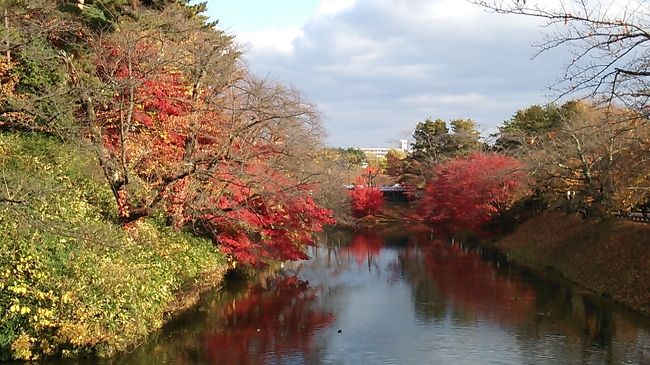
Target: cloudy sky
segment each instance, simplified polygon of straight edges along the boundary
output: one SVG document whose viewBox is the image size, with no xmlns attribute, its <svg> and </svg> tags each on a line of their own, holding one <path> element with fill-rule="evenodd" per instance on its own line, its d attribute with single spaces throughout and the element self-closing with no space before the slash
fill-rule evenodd
<svg viewBox="0 0 650 365">
<path fill-rule="evenodd" d="M 410 137 L 416 124 L 428 117 L 447 119 L 471 118 L 477 121 L 485 137 L 517 110 L 532 104 L 546 103 L 552 98 L 547 89 L 562 73 L 562 67 L 569 57 L 558 51 L 531 59 L 536 50 L 532 45 L 543 40 L 543 30 L 534 19 L 512 16 L 490 14 L 461 0 L 208 0 L 208 14 L 219 21 L 219 27 L 235 35 L 246 51 L 246 61 L 255 74 L 297 87 L 323 113 L 325 126 L 329 135 L 327 142 L 334 146 L 392 146 L 400 139 Z"/>
</svg>

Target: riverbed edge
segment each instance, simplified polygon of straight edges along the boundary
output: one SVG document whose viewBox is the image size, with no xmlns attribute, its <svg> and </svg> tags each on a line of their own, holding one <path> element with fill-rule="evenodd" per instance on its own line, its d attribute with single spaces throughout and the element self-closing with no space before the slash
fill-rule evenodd
<svg viewBox="0 0 650 365">
<path fill-rule="evenodd" d="M 650 225 L 617 219 L 601 220 L 584 220 L 578 216 L 551 211 L 541 214 L 517 226 L 512 233 L 482 242 L 484 247 L 494 250 L 507 260 L 517 265 L 537 271 L 547 271 L 602 297 L 610 299 L 623 306 L 646 316 L 650 316 L 650 239 Z"/>
<path fill-rule="evenodd" d="M 0 163 L 8 179 L 30 182 L 40 198 L 31 205 L 0 205 L 0 361 L 87 357 L 112 357 L 136 347 L 173 318 L 196 303 L 202 293 L 223 284 L 225 275 L 231 264 L 210 239 L 197 236 L 191 232 L 167 226 L 162 215 L 139 220 L 124 228 L 114 222 L 115 211 L 110 208 L 111 193 L 102 183 L 91 153 L 76 146 L 39 135 L 29 136 L 0 132 Z"/>
</svg>

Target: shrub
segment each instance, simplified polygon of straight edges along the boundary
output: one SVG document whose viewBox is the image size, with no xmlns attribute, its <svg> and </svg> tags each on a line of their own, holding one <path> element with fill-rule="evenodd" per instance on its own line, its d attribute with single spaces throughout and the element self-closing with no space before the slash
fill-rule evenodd
<svg viewBox="0 0 650 365">
<path fill-rule="evenodd" d="M 111 192 L 104 186 L 91 154 L 73 146 L 67 146 L 49 138 L 0 134 L 0 179 L 11 187 L 12 198 L 23 203 L 0 203 L 0 359 L 35 359 L 54 355 L 69 356 L 89 355 L 106 356 L 128 349 L 163 324 L 165 313 L 185 284 L 201 279 L 203 274 L 225 269 L 227 263 L 223 254 L 217 252 L 211 240 L 197 237 L 165 226 L 163 217 L 139 221 L 125 230 L 105 217 L 116 217 L 111 204 Z"/>
<path fill-rule="evenodd" d="M 351 199 L 351 205 L 352 213 L 355 217 L 360 218 L 365 216 L 377 214 L 381 209 L 383 205 L 383 193 L 377 188 L 368 187 L 358 188 L 358 187 L 348 191 Z"/>
</svg>

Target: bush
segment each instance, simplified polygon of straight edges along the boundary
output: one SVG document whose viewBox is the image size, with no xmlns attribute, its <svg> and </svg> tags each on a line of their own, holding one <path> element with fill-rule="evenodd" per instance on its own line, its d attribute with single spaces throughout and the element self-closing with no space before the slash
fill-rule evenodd
<svg viewBox="0 0 650 365">
<path fill-rule="evenodd" d="M 0 203 L 0 359 L 33 359 L 57 355 L 68 357 L 83 355 L 108 356 L 127 349 L 163 324 L 166 311 L 184 285 L 200 279 L 203 274 L 217 270 L 224 270 L 228 263 L 209 240 L 164 226 L 162 218 L 153 218 L 138 222 L 127 229 L 112 223 L 107 217 L 115 217 L 111 192 L 105 188 L 91 154 L 78 147 L 64 145 L 54 140 L 38 136 L 28 137 L 0 133 L 0 179 L 9 189 L 0 193 L 0 197 L 10 192 L 12 200 L 23 203 Z"/>
<path fill-rule="evenodd" d="M 377 214 L 381 209 L 383 205 L 383 194 L 379 189 L 370 187 L 366 187 L 362 188 L 355 188 L 349 191 L 349 193 L 351 200 L 351 207 L 353 215 L 358 218 L 364 217 L 364 216 Z"/>
<path fill-rule="evenodd" d="M 424 221 L 432 224 L 443 225 L 457 229 L 470 229 L 479 227 L 495 217 L 505 214 L 513 205 L 517 201 L 528 194 L 528 189 L 522 163 L 514 158 L 497 154 L 475 153 L 465 157 L 459 157 L 446 161 L 436 167 L 434 178 L 428 182 L 419 206 L 420 212 Z"/>
</svg>

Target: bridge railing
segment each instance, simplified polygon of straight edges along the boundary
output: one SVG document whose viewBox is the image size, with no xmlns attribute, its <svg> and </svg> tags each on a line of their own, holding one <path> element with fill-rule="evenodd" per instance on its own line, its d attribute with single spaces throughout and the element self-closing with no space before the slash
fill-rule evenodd
<svg viewBox="0 0 650 365">
<path fill-rule="evenodd" d="M 617 217 L 622 219 L 626 219 L 638 222 L 646 223 L 650 223 L 650 214 L 646 213 L 638 212 L 620 212 L 613 214 Z"/>
</svg>

